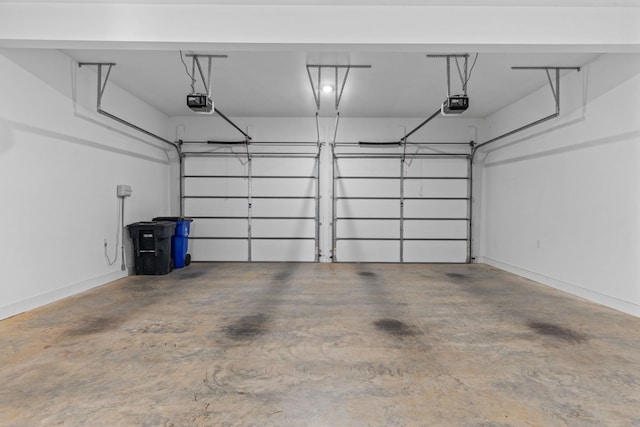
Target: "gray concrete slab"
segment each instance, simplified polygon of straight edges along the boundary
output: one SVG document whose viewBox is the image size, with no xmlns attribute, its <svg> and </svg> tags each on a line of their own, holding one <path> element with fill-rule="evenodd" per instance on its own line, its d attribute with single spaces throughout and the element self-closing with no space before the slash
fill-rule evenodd
<svg viewBox="0 0 640 427">
<path fill-rule="evenodd" d="M 302 264 L 195 264 L 166 276 L 133 276 L 0 322 L 0 425 L 33 425 L 266 426 L 493 426 L 524 425 L 615 426 L 640 425 L 640 320 L 484 265 Z"/>
</svg>

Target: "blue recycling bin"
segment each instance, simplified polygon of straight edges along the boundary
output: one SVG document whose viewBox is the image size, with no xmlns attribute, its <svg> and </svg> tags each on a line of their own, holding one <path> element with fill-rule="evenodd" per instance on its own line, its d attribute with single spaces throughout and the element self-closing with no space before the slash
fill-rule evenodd
<svg viewBox="0 0 640 427">
<path fill-rule="evenodd" d="M 190 225 L 193 219 L 185 217 L 157 217 L 152 220 L 155 221 L 170 221 L 175 222 L 176 225 L 174 234 L 171 240 L 171 256 L 174 261 L 174 268 L 178 269 L 189 265 L 191 261 L 191 257 L 188 253 L 188 238 L 190 231 Z"/>
</svg>

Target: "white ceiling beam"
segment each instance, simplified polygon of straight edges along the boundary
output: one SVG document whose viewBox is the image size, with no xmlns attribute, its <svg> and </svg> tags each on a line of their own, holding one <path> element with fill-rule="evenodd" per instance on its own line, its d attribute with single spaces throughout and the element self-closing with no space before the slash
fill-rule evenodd
<svg viewBox="0 0 640 427">
<path fill-rule="evenodd" d="M 265 5 L 121 3 L 15 2 L 0 1 L 0 46 L 11 47 L 171 49 L 182 48 L 196 49 L 246 46 L 270 48 L 304 46 L 330 47 L 334 51 L 341 46 L 350 49 L 356 46 L 372 49 L 401 47 L 407 49 L 425 50 L 425 46 L 433 46 L 436 51 L 450 51 L 454 48 L 464 46 L 466 51 L 494 51 L 539 49 L 549 51 L 640 52 L 640 8 L 619 6 L 613 7 L 450 6 L 312 5 Z"/>
</svg>

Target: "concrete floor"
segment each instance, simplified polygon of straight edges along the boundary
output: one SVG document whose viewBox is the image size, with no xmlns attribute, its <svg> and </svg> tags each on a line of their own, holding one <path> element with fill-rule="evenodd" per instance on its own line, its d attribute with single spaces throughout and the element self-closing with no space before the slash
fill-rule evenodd
<svg viewBox="0 0 640 427">
<path fill-rule="evenodd" d="M 54 304 L 0 322 L 0 424 L 22 426 L 50 425 L 247 426 L 496 426 L 519 425 L 552 426 L 640 426 L 640 320 L 582 300 L 483 265 L 273 264 L 197 264 L 165 276 L 129 277 Z"/>
</svg>

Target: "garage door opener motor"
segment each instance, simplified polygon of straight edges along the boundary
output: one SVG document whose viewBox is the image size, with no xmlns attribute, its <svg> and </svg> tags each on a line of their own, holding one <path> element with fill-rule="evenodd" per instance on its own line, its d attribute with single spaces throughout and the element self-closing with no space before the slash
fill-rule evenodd
<svg viewBox="0 0 640 427">
<path fill-rule="evenodd" d="M 180 51 L 180 56 L 186 72 L 191 81 L 191 92 L 186 97 L 186 105 L 193 111 L 200 114 L 211 114 L 216 110 L 211 96 L 212 90 L 211 82 L 212 64 L 212 58 L 226 58 L 228 55 L 209 55 L 189 54 L 183 55 L 191 59 L 191 71 L 190 73 L 183 56 L 182 51 Z M 205 92 L 196 92 L 196 67 L 201 80 L 201 82 L 204 87 Z M 206 78 L 200 62 L 200 58 L 206 58 L 208 65 Z"/>
<path fill-rule="evenodd" d="M 467 94 L 467 85 L 478 56 L 477 53 L 470 70 L 468 67 L 468 62 L 469 54 L 445 54 L 427 55 L 428 58 L 446 58 L 447 86 L 447 97 L 441 106 L 441 114 L 445 116 L 461 114 L 469 108 L 469 98 Z M 460 77 L 463 94 L 451 95 L 451 61 L 453 57 Z M 464 60 L 461 68 L 459 61 L 460 58 Z"/>
</svg>

